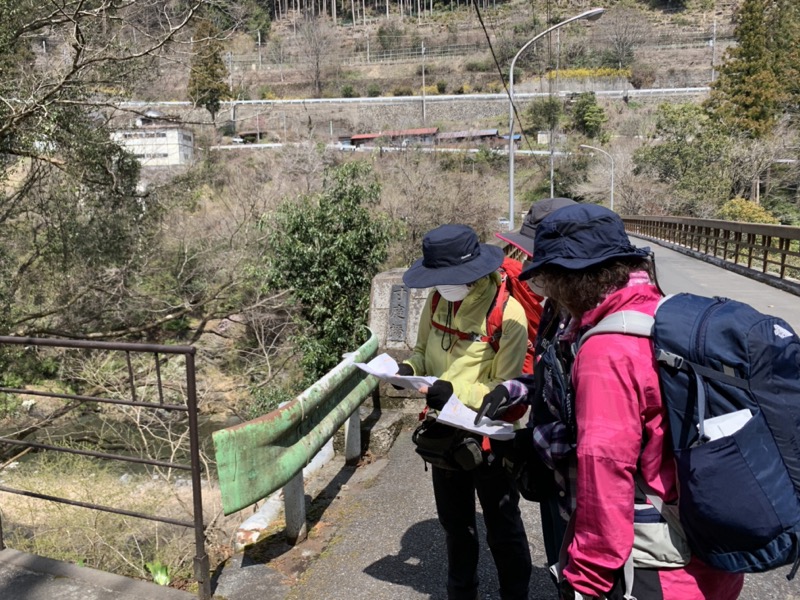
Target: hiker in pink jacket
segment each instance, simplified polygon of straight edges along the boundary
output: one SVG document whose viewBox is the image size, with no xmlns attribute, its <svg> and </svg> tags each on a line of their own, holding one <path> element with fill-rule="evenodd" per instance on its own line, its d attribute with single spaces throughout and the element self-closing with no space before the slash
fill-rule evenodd
<svg viewBox="0 0 800 600">
<path fill-rule="evenodd" d="M 739 596 L 744 576 L 714 570 L 689 553 L 685 543 L 649 503 L 636 481 L 638 477 L 666 504 L 677 500 L 675 461 L 669 438 L 667 415 L 662 402 L 651 340 L 613 332 L 589 337 L 578 352 L 572 369 L 577 427 L 577 473 L 575 510 L 572 519 L 575 534 L 566 541 L 566 557 L 562 562 L 561 597 L 654 600 L 733 600 Z M 531 279 L 573 315 L 574 339 L 610 314 L 628 309 L 653 315 L 662 293 L 653 281 L 653 266 L 647 250 L 631 246 L 620 217 L 602 206 L 581 204 L 562 208 L 546 217 L 536 230 L 534 259 L 520 279 Z"/>
</svg>

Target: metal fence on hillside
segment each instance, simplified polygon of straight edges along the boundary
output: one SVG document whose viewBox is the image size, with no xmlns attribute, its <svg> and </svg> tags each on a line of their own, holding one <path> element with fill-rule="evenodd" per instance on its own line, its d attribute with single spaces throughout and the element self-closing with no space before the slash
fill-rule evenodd
<svg viewBox="0 0 800 600">
<path fill-rule="evenodd" d="M 205 531 L 201 485 L 201 466 L 195 376 L 195 348 L 190 346 L 174 346 L 1 336 L 0 348 L 34 352 L 49 351 L 64 354 L 71 352 L 83 360 L 93 353 L 102 353 L 106 362 L 119 361 L 127 367 L 128 378 L 112 391 L 106 390 L 86 395 L 40 389 L 31 382 L 24 382 L 17 387 L 0 387 L 0 394 L 30 399 L 43 398 L 60 402 L 62 406 L 40 421 L 0 438 L 0 448 L 19 448 L 11 455 L 19 457 L 29 451 L 64 453 L 120 463 L 126 463 L 190 473 L 192 492 L 191 521 L 157 514 L 147 514 L 117 506 L 104 505 L 56 495 L 45 490 L 26 490 L 0 485 L 0 492 L 194 529 L 195 553 L 193 566 L 200 600 L 211 599 L 209 559 L 205 549 Z M 45 432 L 62 418 L 78 410 L 98 406 L 114 406 L 121 410 L 130 410 L 136 413 L 136 427 L 147 421 L 147 414 L 160 414 L 163 422 L 168 422 L 174 444 L 167 460 L 138 451 L 122 442 L 114 453 L 100 452 L 70 443 L 49 443 L 49 437 L 33 435 Z M 163 370 L 169 360 L 183 357 L 183 376 L 176 392 L 175 385 L 165 385 Z M 5 547 L 0 522 L 0 550 Z M 179 419 L 171 419 L 167 415 L 180 415 Z M 180 460 L 176 456 L 186 457 Z"/>
</svg>

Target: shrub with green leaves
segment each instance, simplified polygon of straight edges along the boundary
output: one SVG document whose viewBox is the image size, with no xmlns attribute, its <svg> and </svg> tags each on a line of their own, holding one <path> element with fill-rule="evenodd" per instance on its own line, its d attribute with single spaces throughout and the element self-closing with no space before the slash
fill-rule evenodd
<svg viewBox="0 0 800 600">
<path fill-rule="evenodd" d="M 303 354 L 302 363 L 306 382 L 314 381 L 341 361 L 342 353 L 356 349 L 368 339 L 366 325 L 372 279 L 379 271 L 388 254 L 389 228 L 384 218 L 374 213 L 380 197 L 380 187 L 369 164 L 364 162 L 351 162 L 326 170 L 322 193 L 286 201 L 269 221 L 268 226 L 271 255 L 268 271 L 268 284 L 283 289 L 289 289 L 300 307 L 297 342 Z"/>
<path fill-rule="evenodd" d="M 525 116 L 524 123 L 528 131 L 542 131 L 554 129 L 558 126 L 560 120 L 563 114 L 563 107 L 560 99 L 553 97 L 549 97 L 535 100 L 530 104 Z"/>
<path fill-rule="evenodd" d="M 721 206 L 717 214 L 718 219 L 750 223 L 778 224 L 779 220 L 766 209 L 762 206 L 752 201 L 739 197 L 730 200 Z"/>
<path fill-rule="evenodd" d="M 404 32 L 401 26 L 395 22 L 389 21 L 380 26 L 377 33 L 378 43 L 383 50 L 390 50 L 400 46 Z"/>
<path fill-rule="evenodd" d="M 355 90 L 353 86 L 349 84 L 342 86 L 341 91 L 341 97 L 346 98 L 355 98 L 359 96 L 359 95 Z"/>
<path fill-rule="evenodd" d="M 602 132 L 603 126 L 608 119 L 603 108 L 598 105 L 595 94 L 591 92 L 587 92 L 579 95 L 572 107 L 572 125 L 575 130 L 590 138 L 596 138 L 600 136 Z"/>
<path fill-rule="evenodd" d="M 168 586 L 170 582 L 169 570 L 167 565 L 165 565 L 159 561 L 155 561 L 153 562 L 147 562 L 145 566 L 156 584 L 164 586 Z"/>
<path fill-rule="evenodd" d="M 253 419 L 268 413 L 278 408 L 283 402 L 287 402 L 293 399 L 297 395 L 288 389 L 279 385 L 270 384 L 265 386 L 253 387 L 250 391 L 249 399 L 246 404 L 244 412 L 248 419 Z"/>
<path fill-rule="evenodd" d="M 464 66 L 464 70 L 468 72 L 488 72 L 492 71 L 495 67 L 494 63 L 490 61 L 467 61 Z"/>
</svg>

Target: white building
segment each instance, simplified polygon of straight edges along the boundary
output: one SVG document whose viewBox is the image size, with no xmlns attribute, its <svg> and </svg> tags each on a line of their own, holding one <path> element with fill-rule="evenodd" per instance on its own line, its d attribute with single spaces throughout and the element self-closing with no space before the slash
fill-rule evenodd
<svg viewBox="0 0 800 600">
<path fill-rule="evenodd" d="M 138 158 L 142 165 L 148 167 L 183 165 L 193 163 L 194 153 L 194 137 L 192 131 L 181 127 L 164 119 L 162 114 L 155 111 L 147 111 L 144 116 L 137 119 L 134 129 L 112 131 L 112 139 L 124 147 Z"/>
</svg>

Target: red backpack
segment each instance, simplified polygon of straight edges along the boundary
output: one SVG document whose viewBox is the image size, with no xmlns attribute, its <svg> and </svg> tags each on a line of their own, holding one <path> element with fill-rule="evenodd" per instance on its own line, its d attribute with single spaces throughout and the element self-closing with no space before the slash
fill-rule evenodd
<svg viewBox="0 0 800 600">
<path fill-rule="evenodd" d="M 522 265 L 519 261 L 509 257 L 505 257 L 501 266 L 498 270 L 501 276 L 501 281 L 496 295 L 487 313 L 486 322 L 487 335 L 483 336 L 473 333 L 462 332 L 445 326 L 434 321 L 433 317 L 441 297 L 437 290 L 433 294 L 431 309 L 431 325 L 436 328 L 447 333 L 454 335 L 463 340 L 478 341 L 490 343 L 497 353 L 502 332 L 503 313 L 509 296 L 513 296 L 522 306 L 526 314 L 528 325 L 528 340 L 526 354 L 522 372 L 529 374 L 533 373 L 534 357 L 534 343 L 542 311 L 542 297 L 534 293 L 525 282 L 519 282 L 519 276 L 522 270 Z"/>
</svg>

